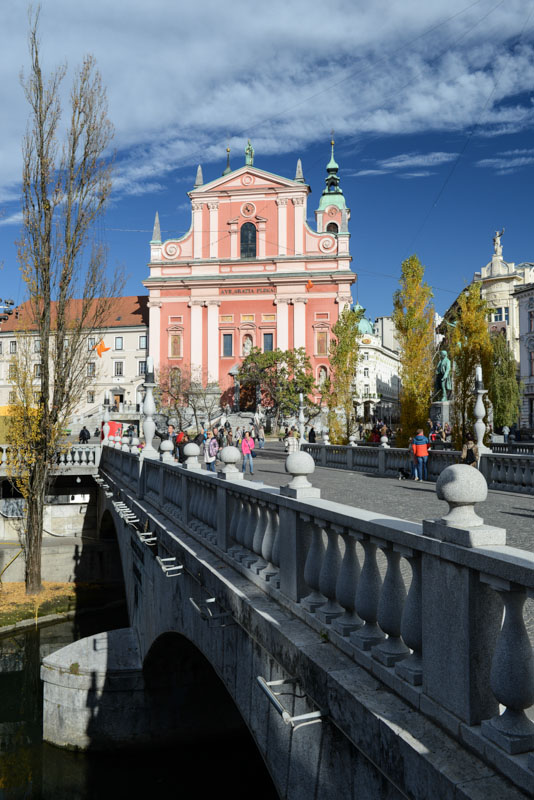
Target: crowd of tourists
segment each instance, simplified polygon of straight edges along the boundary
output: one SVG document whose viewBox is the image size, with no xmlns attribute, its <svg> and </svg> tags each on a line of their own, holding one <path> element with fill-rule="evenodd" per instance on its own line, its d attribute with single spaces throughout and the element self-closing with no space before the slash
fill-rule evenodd
<svg viewBox="0 0 534 800">
<path fill-rule="evenodd" d="M 201 426 L 195 436 L 190 436 L 184 430 L 176 430 L 172 424 L 168 425 L 167 438 L 173 445 L 172 456 L 180 463 L 184 463 L 187 457 L 184 451 L 186 445 L 192 442 L 200 448 L 205 467 L 209 471 L 215 472 L 220 451 L 227 446 L 234 446 L 239 449 L 243 457 L 242 470 L 244 474 L 248 465 L 250 474 L 254 474 L 253 460 L 256 456 L 255 449 L 263 449 L 265 444 L 265 430 L 262 424 L 252 424 L 247 429 L 244 425 L 237 427 L 233 430 L 228 420 L 224 425 L 207 428 Z"/>
</svg>

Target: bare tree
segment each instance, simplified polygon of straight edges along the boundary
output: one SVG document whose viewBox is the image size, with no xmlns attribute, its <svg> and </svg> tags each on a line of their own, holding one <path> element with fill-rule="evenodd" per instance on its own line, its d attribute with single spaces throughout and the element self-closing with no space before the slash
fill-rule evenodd
<svg viewBox="0 0 534 800">
<path fill-rule="evenodd" d="M 41 555 L 44 502 L 55 454 L 65 422 L 79 403 L 83 392 L 91 378 L 86 366 L 91 354 L 87 347 L 87 336 L 108 322 L 113 304 L 122 287 L 122 277 L 106 280 L 106 249 L 93 234 L 95 224 L 104 213 L 111 190 L 111 167 L 107 152 L 114 131 L 107 115 L 106 94 L 92 56 L 86 56 L 73 81 L 67 120 L 63 122 L 59 91 L 67 69 L 61 66 L 48 77 L 43 74 L 39 63 L 38 12 L 30 12 L 29 47 L 30 71 L 21 78 L 30 113 L 27 131 L 23 142 L 22 233 L 19 245 L 19 264 L 29 297 L 24 306 L 26 318 L 20 320 L 21 331 L 29 333 L 39 342 L 40 386 L 36 432 L 28 446 L 31 454 L 27 468 L 26 571 L 26 592 L 35 594 L 41 590 Z M 17 403 L 28 402 L 28 391 L 18 392 Z"/>
</svg>

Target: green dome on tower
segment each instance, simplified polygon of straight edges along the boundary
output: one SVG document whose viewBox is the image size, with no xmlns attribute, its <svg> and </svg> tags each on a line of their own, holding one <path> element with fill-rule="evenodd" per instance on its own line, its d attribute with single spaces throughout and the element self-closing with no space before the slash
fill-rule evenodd
<svg viewBox="0 0 534 800">
<path fill-rule="evenodd" d="M 338 174 L 339 166 L 335 160 L 334 155 L 334 138 L 331 141 L 331 158 L 327 165 L 327 176 L 325 180 L 326 186 L 321 196 L 318 210 L 323 210 L 332 205 L 340 209 L 346 209 L 346 204 L 342 189 L 340 187 L 340 180 Z"/>
</svg>

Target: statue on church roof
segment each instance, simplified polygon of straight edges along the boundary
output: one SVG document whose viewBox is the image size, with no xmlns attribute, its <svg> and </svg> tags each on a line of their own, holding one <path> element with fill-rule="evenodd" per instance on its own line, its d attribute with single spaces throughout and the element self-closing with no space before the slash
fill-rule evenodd
<svg viewBox="0 0 534 800">
<path fill-rule="evenodd" d="M 493 238 L 494 250 L 494 254 L 498 256 L 502 256 L 502 251 L 501 238 L 505 231 L 504 227 L 500 232 L 498 231 L 495 232 L 495 236 Z"/>
<path fill-rule="evenodd" d="M 245 164 L 248 166 L 253 166 L 254 160 L 254 150 L 251 144 L 250 138 L 248 139 L 248 143 L 245 149 Z"/>
</svg>

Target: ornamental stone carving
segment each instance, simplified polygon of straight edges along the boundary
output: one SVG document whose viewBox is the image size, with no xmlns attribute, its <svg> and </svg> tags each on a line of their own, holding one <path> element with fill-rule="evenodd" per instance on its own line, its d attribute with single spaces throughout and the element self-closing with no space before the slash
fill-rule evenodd
<svg viewBox="0 0 534 800">
<path fill-rule="evenodd" d="M 199 306 L 203 307 L 207 304 L 205 300 L 196 299 L 194 300 L 190 300 L 188 303 L 188 307 Z"/>
<path fill-rule="evenodd" d="M 219 202 L 215 201 L 213 202 L 208 202 L 207 205 L 209 210 L 212 211 L 218 210 L 219 206 Z"/>
<path fill-rule="evenodd" d="M 275 305 L 284 304 L 291 304 L 292 302 L 291 298 L 283 297 L 275 297 L 274 301 Z"/>
<path fill-rule="evenodd" d="M 280 207 L 287 207 L 288 201 L 288 199 L 286 198 L 280 198 L 275 200 L 276 204 L 276 205 Z"/>
<path fill-rule="evenodd" d="M 292 198 L 293 205 L 296 206 L 303 206 L 304 204 L 304 197 L 295 197 L 297 198 Z"/>
<path fill-rule="evenodd" d="M 241 179 L 241 183 L 245 186 L 249 186 L 253 184 L 255 180 L 253 176 L 249 174 L 244 174 Z"/>
<path fill-rule="evenodd" d="M 528 351 L 530 352 L 534 351 L 534 336 L 530 336 L 526 339 L 525 343 Z"/>
<path fill-rule="evenodd" d="M 202 211 L 203 204 L 199 202 L 193 202 L 192 205 L 192 210 L 193 212 L 197 212 Z"/>
<path fill-rule="evenodd" d="M 534 309 L 534 296 L 532 296 L 529 298 L 528 305 L 528 309 Z"/>
<path fill-rule="evenodd" d="M 335 247 L 335 240 L 331 237 L 325 237 L 320 240 L 319 245 L 320 249 L 324 252 L 328 252 Z"/>
<path fill-rule="evenodd" d="M 164 258 L 169 259 L 175 259 L 179 257 L 181 253 L 181 248 L 179 244 L 173 241 L 164 243 L 162 250 Z"/>
</svg>

